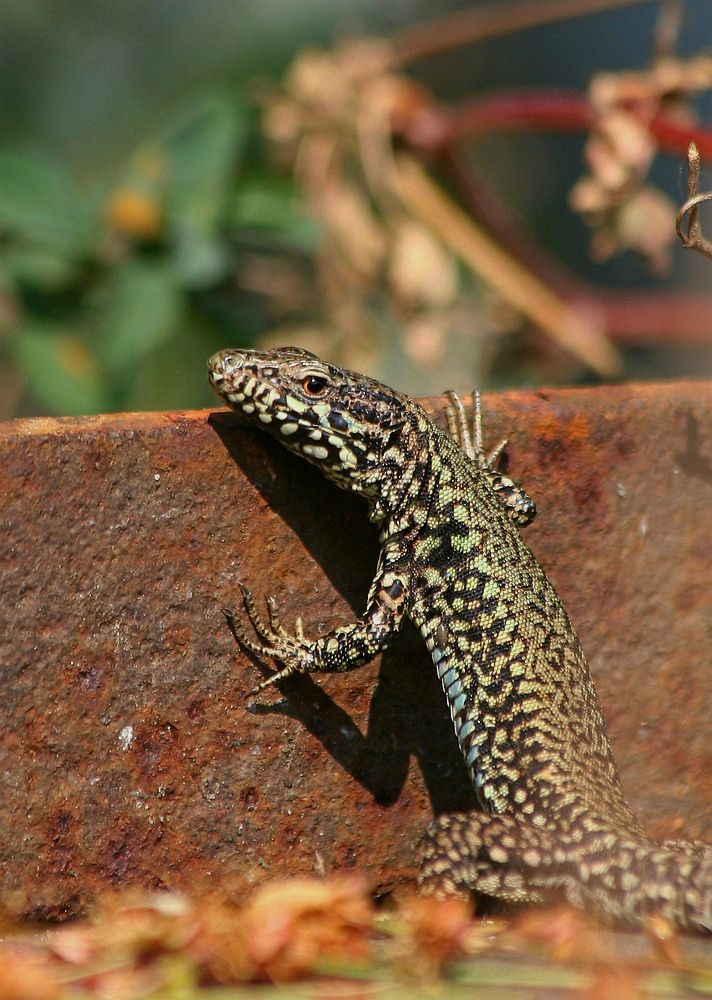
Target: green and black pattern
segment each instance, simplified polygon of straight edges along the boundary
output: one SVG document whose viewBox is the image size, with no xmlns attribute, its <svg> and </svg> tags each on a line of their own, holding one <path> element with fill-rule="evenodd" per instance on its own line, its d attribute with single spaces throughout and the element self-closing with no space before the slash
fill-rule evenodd
<svg viewBox="0 0 712 1000">
<path fill-rule="evenodd" d="M 243 588 L 246 610 L 258 638 L 253 640 L 233 615 L 230 624 L 241 645 L 261 656 L 271 657 L 283 667 L 255 690 L 296 672 L 346 671 L 364 664 L 387 646 L 406 614 L 420 630 L 442 681 L 459 744 L 483 812 L 440 816 L 427 832 L 421 890 L 435 894 L 473 891 L 516 903 L 536 903 L 559 895 L 606 918 L 635 923 L 659 912 L 683 928 L 712 931 L 712 846 L 694 842 L 656 842 L 646 835 L 624 799 L 593 681 L 563 605 L 517 529 L 534 516 L 534 505 L 521 488 L 494 470 L 495 456 L 484 456 L 477 417 L 474 445 L 457 397 L 451 394 L 450 434 L 441 430 L 415 401 L 367 377 L 328 365 L 304 350 L 285 348 L 267 352 L 225 350 L 209 361 L 210 383 L 224 402 L 315 465 L 338 486 L 363 494 L 380 529 L 380 557 L 363 618 L 316 640 L 305 639 L 300 623 L 294 636 L 282 629 L 274 600 L 268 601 L 269 621 L 261 619 L 250 592 Z"/>
</svg>

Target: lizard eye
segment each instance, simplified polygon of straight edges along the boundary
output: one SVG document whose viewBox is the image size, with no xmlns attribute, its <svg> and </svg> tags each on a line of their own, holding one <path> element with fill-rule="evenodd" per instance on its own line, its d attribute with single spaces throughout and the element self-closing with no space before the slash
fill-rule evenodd
<svg viewBox="0 0 712 1000">
<path fill-rule="evenodd" d="M 312 396 L 319 396 L 325 391 L 328 382 L 327 378 L 322 376 L 310 375 L 303 379 L 302 386 L 306 393 Z"/>
</svg>

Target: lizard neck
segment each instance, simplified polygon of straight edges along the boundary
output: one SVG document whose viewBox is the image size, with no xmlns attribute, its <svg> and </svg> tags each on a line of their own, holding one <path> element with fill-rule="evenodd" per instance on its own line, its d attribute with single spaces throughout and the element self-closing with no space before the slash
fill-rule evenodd
<svg viewBox="0 0 712 1000">
<path fill-rule="evenodd" d="M 364 491 L 369 501 L 371 520 L 380 526 L 382 541 L 417 526 L 416 518 L 422 515 L 424 509 L 421 497 L 431 494 L 436 474 L 438 448 L 434 447 L 434 433 L 440 433 L 437 428 L 427 426 L 425 413 L 418 407 L 410 416 L 398 435 L 384 452 L 379 472 Z"/>
</svg>

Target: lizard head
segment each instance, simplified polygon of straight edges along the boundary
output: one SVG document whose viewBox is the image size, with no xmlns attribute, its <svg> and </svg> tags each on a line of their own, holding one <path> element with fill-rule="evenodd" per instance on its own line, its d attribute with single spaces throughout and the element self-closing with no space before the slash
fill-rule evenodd
<svg viewBox="0 0 712 1000">
<path fill-rule="evenodd" d="M 340 486 L 370 496 L 377 492 L 377 480 L 383 481 L 391 471 L 397 480 L 398 449 L 394 447 L 408 421 L 409 403 L 407 397 L 370 378 L 328 364 L 306 350 L 293 347 L 285 347 L 265 352 L 241 349 L 227 349 L 217 353 L 208 362 L 209 382 L 224 403 L 279 440 L 288 448 L 319 467 L 323 474 Z"/>
</svg>

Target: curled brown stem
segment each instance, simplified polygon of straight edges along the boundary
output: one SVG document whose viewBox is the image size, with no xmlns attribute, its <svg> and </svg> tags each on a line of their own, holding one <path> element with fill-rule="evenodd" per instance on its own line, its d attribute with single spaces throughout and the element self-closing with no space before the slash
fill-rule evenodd
<svg viewBox="0 0 712 1000">
<path fill-rule="evenodd" d="M 712 241 L 705 238 L 702 232 L 699 220 L 699 205 L 706 201 L 712 201 L 712 192 L 699 194 L 700 155 L 696 143 L 690 142 L 688 149 L 688 199 L 679 210 L 676 220 L 676 228 L 677 234 L 685 248 L 693 250 L 707 257 L 712 259 Z M 686 235 L 682 230 L 682 224 L 684 216 L 689 213 L 687 231 Z"/>
</svg>

